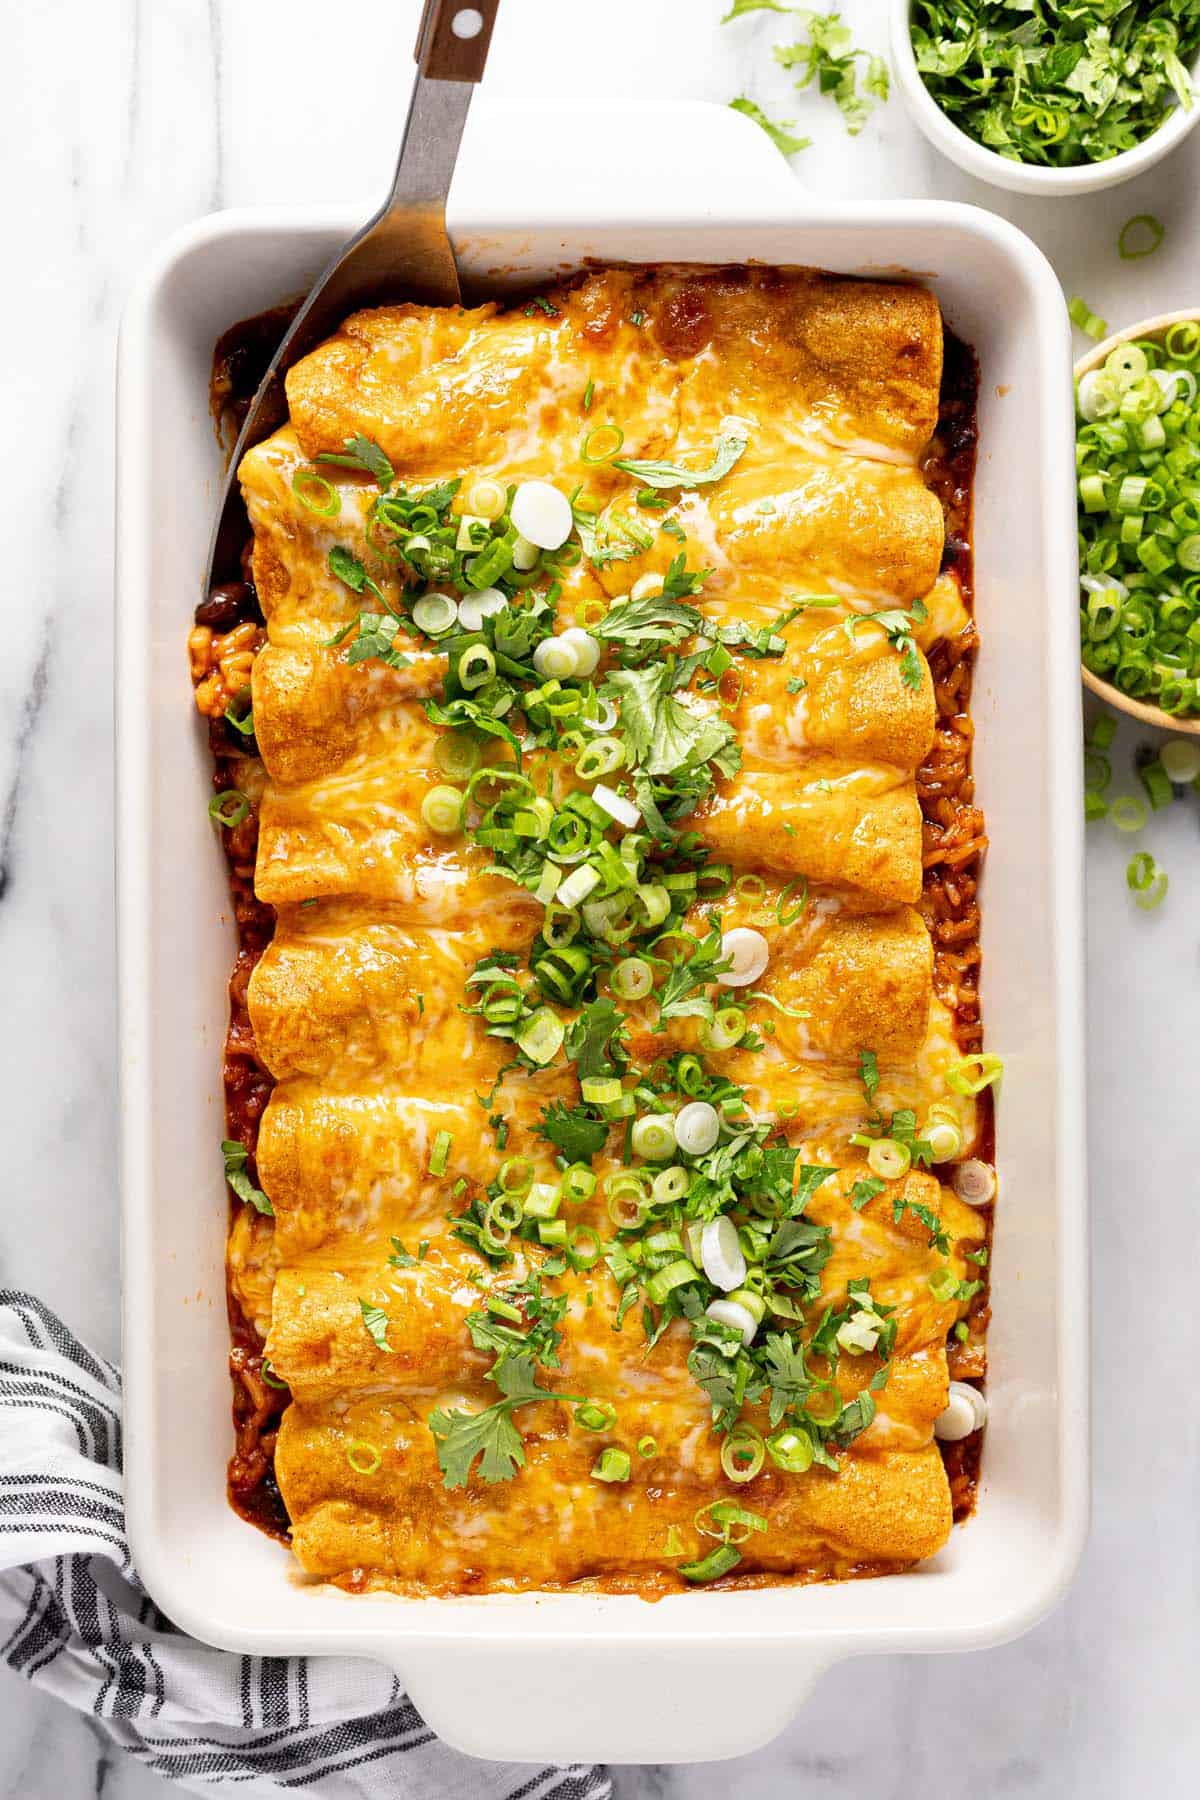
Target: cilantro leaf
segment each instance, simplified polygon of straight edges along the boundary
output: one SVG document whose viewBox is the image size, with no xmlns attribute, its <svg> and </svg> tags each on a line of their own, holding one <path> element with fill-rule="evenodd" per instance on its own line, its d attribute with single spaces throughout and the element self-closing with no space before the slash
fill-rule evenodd
<svg viewBox="0 0 1200 1800">
<path fill-rule="evenodd" d="M 604 1148 L 610 1127 L 585 1106 L 568 1107 L 562 1100 L 555 1100 L 543 1113 L 538 1133 L 552 1143 L 569 1162 L 588 1162 Z"/>
<path fill-rule="evenodd" d="M 358 595 L 367 589 L 374 593 L 386 607 L 386 598 L 370 576 L 361 560 L 343 546 L 335 545 L 329 551 L 327 561 L 329 572 Z"/>
<path fill-rule="evenodd" d="M 929 1244 L 943 1255 L 949 1252 L 949 1238 L 943 1226 L 940 1216 L 922 1203 L 916 1202 L 898 1195 L 893 1198 L 892 1209 L 893 1221 L 898 1224 L 907 1210 L 925 1227 L 929 1234 Z"/>
<path fill-rule="evenodd" d="M 703 619 L 697 609 L 665 596 L 649 596 L 639 601 L 628 600 L 613 607 L 593 631 L 592 636 L 631 650 L 646 650 L 665 645 L 674 646 L 700 631 Z"/>
<path fill-rule="evenodd" d="M 386 1334 L 390 1323 L 387 1313 L 381 1308 L 370 1304 L 360 1298 L 359 1303 L 364 1326 L 377 1348 L 386 1353 L 392 1353 L 392 1346 L 388 1343 Z"/>
<path fill-rule="evenodd" d="M 389 612 L 363 612 L 349 625 L 325 643 L 325 647 L 333 647 L 345 641 L 353 631 L 357 633 L 347 655 L 347 663 L 354 665 L 369 659 L 377 659 L 398 670 L 410 666 L 411 658 L 394 648 L 398 630 L 398 620 Z"/>
<path fill-rule="evenodd" d="M 613 460 L 611 466 L 628 474 L 650 487 L 660 489 L 678 487 L 691 488 L 714 483 L 730 471 L 746 450 L 749 441 L 746 437 L 730 433 L 720 436 L 709 466 L 700 470 L 690 469 L 665 461 L 647 461 L 617 458 Z"/>
<path fill-rule="evenodd" d="M 575 1063 L 579 1080 L 615 1075 L 628 1061 L 622 1042 L 625 1031 L 625 1018 L 609 996 L 587 1003 L 567 1028 L 564 1043 L 567 1057 Z"/>
<path fill-rule="evenodd" d="M 860 1049 L 858 1057 L 858 1071 L 869 1102 L 873 1105 L 880 1079 L 876 1054 L 870 1049 Z"/>
<path fill-rule="evenodd" d="M 397 1236 L 391 1236 L 392 1252 L 387 1259 L 389 1264 L 394 1267 L 400 1269 L 416 1266 L 418 1259 L 411 1255 Z"/>
<path fill-rule="evenodd" d="M 221 1146 L 224 1159 L 225 1176 L 229 1186 L 239 1199 L 254 1206 L 259 1213 L 265 1216 L 273 1216 L 273 1206 L 267 1195 L 252 1183 L 246 1168 L 248 1152 L 245 1146 L 234 1140 L 223 1140 Z"/>
<path fill-rule="evenodd" d="M 328 463 L 372 475 L 379 487 L 384 490 L 390 487 L 395 478 L 394 468 L 383 450 L 372 440 L 360 434 L 345 439 L 345 454 L 319 453 L 314 460 L 320 463 Z"/>
<path fill-rule="evenodd" d="M 885 1189 L 887 1183 L 874 1176 L 869 1176 L 855 1181 L 851 1195 L 851 1205 L 854 1211 L 861 1211 L 869 1201 Z"/>
<path fill-rule="evenodd" d="M 784 156 L 791 156 L 811 145 L 811 138 L 794 136 L 790 129 L 794 121 L 774 122 L 757 104 L 746 97 L 741 96 L 729 102 L 730 108 L 749 118 L 762 129 Z"/>
<path fill-rule="evenodd" d="M 429 1414 L 427 1422 L 434 1437 L 445 1487 L 451 1489 L 465 1486 L 474 1463 L 479 1459 L 479 1473 L 484 1482 L 492 1484 L 511 1479 L 527 1460 L 523 1440 L 511 1417 L 512 1407 L 507 1401 L 500 1401 L 476 1414 L 439 1408 Z"/>
<path fill-rule="evenodd" d="M 647 669 L 612 671 L 605 687 L 620 701 L 622 730 L 634 759 L 650 776 L 671 774 L 681 769 L 696 767 L 737 746 L 733 725 L 724 720 L 700 718 L 677 700 L 671 691 L 674 672 L 668 663 L 659 663 Z"/>
<path fill-rule="evenodd" d="M 890 608 L 863 614 L 853 614 L 843 622 L 843 630 L 852 643 L 858 630 L 867 623 L 878 624 L 885 633 L 888 642 L 900 656 L 901 679 L 906 686 L 915 691 L 921 687 L 923 675 L 922 661 L 911 632 L 912 624 L 924 622 L 928 615 L 924 603 L 917 599 L 910 609 Z"/>
</svg>

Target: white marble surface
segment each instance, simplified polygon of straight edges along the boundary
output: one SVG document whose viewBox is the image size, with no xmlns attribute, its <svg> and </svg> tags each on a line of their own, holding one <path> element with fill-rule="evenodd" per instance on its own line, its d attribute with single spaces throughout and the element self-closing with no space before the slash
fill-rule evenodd
<svg viewBox="0 0 1200 1800">
<path fill-rule="evenodd" d="M 118 316 L 133 270 L 169 230 L 215 207 L 286 200 L 371 198 L 390 169 L 406 96 L 418 0 L 41 0 L 33 4 L 2 7 L 7 54 L 0 140 L 10 211 L 10 275 L 0 288 L 7 431 L 3 480 L 10 520 L 4 603 L 9 647 L 0 669 L 0 984 L 4 1005 L 6 1211 L 0 1222 L 1 1278 L 37 1290 L 102 1351 L 116 1353 L 118 1260 L 114 1187 L 110 579 L 113 355 Z M 1196 1188 L 1191 1058 L 1197 993 L 1197 801 L 1155 819 L 1145 840 L 1171 871 L 1171 897 L 1154 917 L 1133 910 L 1121 876 L 1130 844 L 1098 826 L 1089 845 L 1090 1125 L 1095 1256 L 1095 1492 L 1092 1543 L 1067 1604 L 1017 1644 L 969 1657 L 876 1661 L 837 1668 L 775 1746 L 734 1764 L 620 1771 L 623 1800 L 712 1800 L 732 1789 L 749 1800 L 810 1791 L 846 1799 L 948 1789 L 986 1800 L 1017 1793 L 1039 1800 L 1195 1793 L 1200 1771 L 1197 1413 L 1190 1380 L 1200 1348 L 1191 1239 Z M 788 24 L 767 12 L 719 31 L 717 0 L 505 0 L 487 85 L 492 93 L 727 97 L 746 91 L 817 139 L 794 163 L 797 177 L 828 196 L 934 194 L 988 205 L 1021 223 L 1051 256 L 1065 285 L 1115 322 L 1200 301 L 1200 137 L 1135 185 L 1082 201 L 1027 202 L 974 184 L 934 157 L 894 98 L 853 141 L 827 102 L 791 95 L 768 50 Z M 159 1780 L 104 1753 L 92 1726 L 0 1672 L 0 1796 L 153 1800 Z M 1151 263 L 1121 264 L 1114 249 L 1119 223 L 1142 209 L 1160 214 L 1169 235 Z M 848 0 L 859 42 L 883 47 L 883 0 Z"/>
</svg>

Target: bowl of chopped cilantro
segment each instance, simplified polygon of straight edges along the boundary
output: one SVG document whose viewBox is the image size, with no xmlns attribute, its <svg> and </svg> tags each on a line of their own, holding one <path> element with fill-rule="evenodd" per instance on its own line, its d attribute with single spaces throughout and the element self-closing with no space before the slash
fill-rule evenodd
<svg viewBox="0 0 1200 1800">
<path fill-rule="evenodd" d="M 1076 456 L 1081 579 L 1080 604 L 1081 651 L 1084 683 L 1110 704 L 1145 723 L 1176 731 L 1200 733 L 1200 309 L 1153 316 L 1105 340 L 1076 363 Z"/>
<path fill-rule="evenodd" d="M 1200 119 L 1200 91 L 1196 80 L 1200 46 L 1200 0 L 892 0 L 892 52 L 896 79 L 915 118 L 929 140 L 968 173 L 1016 192 L 1068 195 L 1108 187 L 1142 172 L 1172 149 Z"/>
</svg>

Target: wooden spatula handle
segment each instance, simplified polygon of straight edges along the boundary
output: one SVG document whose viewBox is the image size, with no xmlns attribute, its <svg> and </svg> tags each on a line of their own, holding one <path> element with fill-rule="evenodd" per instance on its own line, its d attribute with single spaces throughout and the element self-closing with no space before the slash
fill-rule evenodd
<svg viewBox="0 0 1200 1800">
<path fill-rule="evenodd" d="M 483 75 L 498 6 L 500 0 L 426 0 L 416 45 L 415 57 L 421 74 L 428 79 L 478 83 Z"/>
</svg>

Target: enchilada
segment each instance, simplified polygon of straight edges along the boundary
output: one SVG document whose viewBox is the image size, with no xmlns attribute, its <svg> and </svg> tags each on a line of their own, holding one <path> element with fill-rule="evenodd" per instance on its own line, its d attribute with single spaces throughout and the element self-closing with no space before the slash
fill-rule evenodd
<svg viewBox="0 0 1200 1800">
<path fill-rule="evenodd" d="M 950 1381 L 982 1377 L 989 1218 L 956 1194 L 957 1169 L 986 1167 L 994 1060 L 981 1059 L 972 921 L 982 828 L 969 787 L 969 446 L 934 444 L 960 479 L 955 500 L 926 478 L 943 395 L 941 322 L 932 298 L 915 288 L 761 271 L 608 271 L 509 311 L 388 308 L 358 316 L 289 375 L 290 421 L 240 467 L 253 533 L 249 692 L 229 693 L 218 645 L 192 649 L 227 771 L 240 737 L 260 952 L 234 992 L 238 1048 L 270 1090 L 242 1132 L 230 1264 L 244 1418 L 263 1413 L 282 1526 L 305 1570 L 348 1586 L 465 1591 L 596 1583 L 655 1594 L 688 1584 L 885 1572 L 932 1553 L 970 1502 L 974 1465 L 937 1452 Z M 550 1541 L 513 1523 L 563 1515 Z"/>
</svg>

